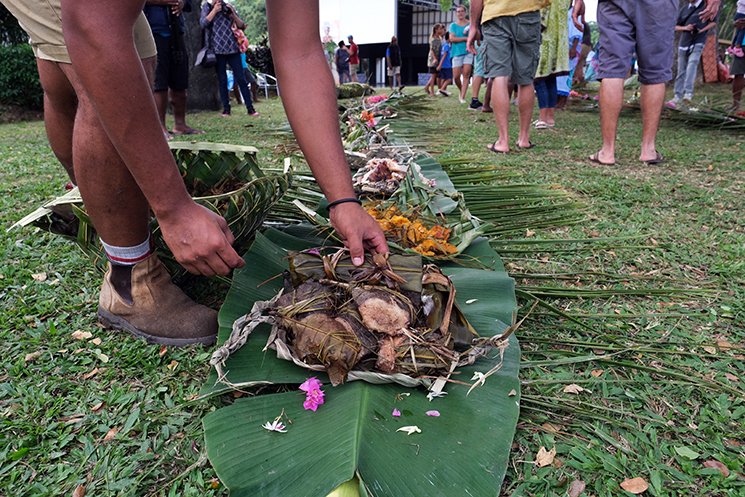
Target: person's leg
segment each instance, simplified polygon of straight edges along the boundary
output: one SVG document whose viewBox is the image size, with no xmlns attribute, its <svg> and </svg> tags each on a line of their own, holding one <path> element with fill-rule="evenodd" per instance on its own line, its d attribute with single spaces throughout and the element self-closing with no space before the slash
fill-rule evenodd
<svg viewBox="0 0 745 497">
<path fill-rule="evenodd" d="M 483 82 L 483 78 L 482 76 L 475 75 L 473 76 L 472 93 L 472 99 L 478 99 L 481 87 Z"/>
<path fill-rule="evenodd" d="M 544 121 L 550 126 L 555 125 L 555 111 L 557 103 L 557 78 L 553 76 L 546 79 L 547 94 L 548 98 Z"/>
<path fill-rule="evenodd" d="M 218 85 L 221 101 L 223 108 L 223 114 L 230 114 L 231 110 L 230 101 L 230 97 L 228 87 L 228 80 L 226 71 L 227 67 L 227 56 L 220 54 L 216 54 L 216 64 L 215 68 L 218 80 Z"/>
<path fill-rule="evenodd" d="M 734 75 L 732 92 L 733 100 L 733 104 L 725 110 L 731 111 L 735 111 L 739 110 L 742 92 L 745 85 L 745 75 L 742 74 Z"/>
<path fill-rule="evenodd" d="M 154 98 L 164 134 L 168 140 L 173 138 L 169 132 L 166 123 L 166 116 L 168 104 L 169 99 L 168 90 L 157 90 L 153 92 Z"/>
<path fill-rule="evenodd" d="M 674 84 L 674 97 L 671 102 L 675 104 L 679 103 L 683 97 L 686 80 L 686 76 L 688 65 L 688 59 L 689 59 L 687 50 L 678 50 L 678 64 L 677 73 Z"/>
<path fill-rule="evenodd" d="M 530 128 L 535 99 L 534 85 L 531 83 L 527 85 L 518 85 L 519 89 L 518 94 L 518 107 L 520 130 L 517 142 L 517 147 L 526 148 L 532 146 L 529 140 Z M 505 108 L 509 113 L 509 100 Z"/>
<path fill-rule="evenodd" d="M 473 66 L 470 64 L 464 64 L 462 70 L 462 80 L 463 78 L 461 89 L 460 99 L 465 101 L 465 97 L 470 84 L 471 75 Z"/>
<path fill-rule="evenodd" d="M 186 103 L 187 99 L 186 90 L 170 89 L 169 92 L 169 96 L 173 110 L 175 122 L 173 130 L 174 134 L 203 134 L 204 132 L 191 127 L 186 124 Z"/>
<path fill-rule="evenodd" d="M 696 76 L 699 62 L 704 48 L 704 44 L 699 44 L 694 47 L 689 56 L 686 71 L 685 83 L 683 89 L 684 96 L 692 96 Z"/>
<path fill-rule="evenodd" d="M 642 113 L 643 129 L 641 152 L 639 160 L 644 161 L 655 160 L 658 156 L 655 145 L 655 141 L 658 129 L 662 107 L 664 102 L 665 90 L 665 83 L 659 83 L 651 85 L 642 85 L 640 100 L 640 104 Z"/>
<path fill-rule="evenodd" d="M 492 84 L 493 78 L 486 78 L 486 84 L 485 97 L 484 104 L 482 108 L 482 112 L 488 113 L 493 112 L 493 108 L 491 107 L 492 91 Z M 509 102 L 509 97 L 508 100 Z"/>
<path fill-rule="evenodd" d="M 491 104 L 494 111 L 495 121 L 498 132 L 498 139 L 493 145 L 494 150 L 500 152 L 509 152 L 509 95 L 507 90 L 508 76 L 492 78 L 492 85 Z"/>
<path fill-rule="evenodd" d="M 546 81 L 545 79 L 541 79 L 534 82 L 534 89 L 538 103 L 539 109 L 539 121 L 540 122 L 536 123 L 537 129 L 542 129 L 546 127 L 540 124 L 546 122 L 546 110 L 548 107 L 548 91 Z"/>
<path fill-rule="evenodd" d="M 600 163 L 611 164 L 615 163 L 615 146 L 617 123 L 623 103 L 623 90 L 624 78 L 604 78 L 601 83 L 599 104 L 600 108 L 601 132 L 603 144 L 601 150 L 593 156 Z"/>
<path fill-rule="evenodd" d="M 78 102 L 75 90 L 57 63 L 37 58 L 37 65 L 44 94 L 44 121 L 49 142 L 53 152 L 64 168 L 73 184 L 77 184 L 73 163 L 73 131 Z"/>
<path fill-rule="evenodd" d="M 453 73 L 453 80 L 458 89 L 459 93 L 460 94 L 462 86 L 461 78 L 463 69 L 462 65 L 457 66 L 456 68 L 455 64 L 452 69 Z"/>
<path fill-rule="evenodd" d="M 227 62 L 233 71 L 234 80 L 240 91 L 243 96 L 244 103 L 249 114 L 251 115 L 255 113 L 252 100 L 251 99 L 251 94 L 248 88 L 248 83 L 244 74 L 241 60 L 240 53 L 236 53 L 225 56 L 227 57 Z"/>
</svg>

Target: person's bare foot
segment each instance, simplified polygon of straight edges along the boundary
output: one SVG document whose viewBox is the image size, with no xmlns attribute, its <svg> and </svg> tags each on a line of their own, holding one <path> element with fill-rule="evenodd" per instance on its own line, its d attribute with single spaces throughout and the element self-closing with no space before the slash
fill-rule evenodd
<svg viewBox="0 0 745 497">
<path fill-rule="evenodd" d="M 740 104 L 738 103 L 733 103 L 733 104 L 729 106 L 724 109 L 725 112 L 737 112 L 740 108 Z"/>
<path fill-rule="evenodd" d="M 195 129 L 190 127 L 180 128 L 173 127 L 175 128 L 171 131 L 175 135 L 190 135 L 203 134 L 206 133 L 202 130 Z"/>
<path fill-rule="evenodd" d="M 601 156 L 601 151 L 600 151 L 593 154 L 588 157 L 590 161 L 598 164 L 607 165 L 614 165 L 616 160 L 612 159 L 611 161 L 607 161 L 603 159 L 601 159 L 600 154 Z"/>
</svg>

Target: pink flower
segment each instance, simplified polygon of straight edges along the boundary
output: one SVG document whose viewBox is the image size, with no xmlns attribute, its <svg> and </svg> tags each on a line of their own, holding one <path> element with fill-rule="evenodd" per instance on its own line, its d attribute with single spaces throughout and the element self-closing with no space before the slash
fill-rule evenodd
<svg viewBox="0 0 745 497">
<path fill-rule="evenodd" d="M 320 388 L 323 384 L 315 377 L 310 378 L 300 385 L 299 389 L 306 392 L 306 398 L 302 406 L 307 410 L 311 410 L 315 412 L 317 410 L 318 406 L 324 403 L 324 393 Z"/>
<path fill-rule="evenodd" d="M 587 95 L 586 93 L 584 96 L 584 99 L 588 99 L 589 97 L 588 93 Z"/>
<path fill-rule="evenodd" d="M 439 412 L 435 410 L 430 410 L 432 411 L 427 411 L 425 414 L 428 416 L 439 417 L 440 415 L 440 413 Z"/>
<path fill-rule="evenodd" d="M 397 409 L 395 407 L 392 413 L 392 416 L 396 417 L 400 417 L 401 416 L 401 412 Z"/>
<path fill-rule="evenodd" d="M 598 100 L 599 98 L 599 96 L 597 95 L 593 97 L 594 100 Z"/>
</svg>

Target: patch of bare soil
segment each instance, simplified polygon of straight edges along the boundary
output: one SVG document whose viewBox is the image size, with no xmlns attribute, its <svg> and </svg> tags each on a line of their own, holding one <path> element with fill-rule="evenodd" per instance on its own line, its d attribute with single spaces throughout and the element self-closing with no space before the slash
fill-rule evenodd
<svg viewBox="0 0 745 497">
<path fill-rule="evenodd" d="M 43 120 L 44 115 L 43 111 L 30 109 L 15 105 L 0 104 L 0 124 L 13 123 Z"/>
</svg>

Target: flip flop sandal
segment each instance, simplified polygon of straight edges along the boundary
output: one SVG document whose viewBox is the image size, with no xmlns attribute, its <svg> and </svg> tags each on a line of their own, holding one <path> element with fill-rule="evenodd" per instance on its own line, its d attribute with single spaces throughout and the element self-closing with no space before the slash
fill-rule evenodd
<svg viewBox="0 0 745 497">
<path fill-rule="evenodd" d="M 490 145 L 486 147 L 489 150 L 494 153 L 499 154 L 506 154 L 509 152 L 507 151 L 501 151 L 494 148 L 494 144 L 490 144 Z"/>
<path fill-rule="evenodd" d="M 549 125 L 548 123 L 539 120 L 534 123 L 534 129 L 539 130 L 548 129 Z"/>
<path fill-rule="evenodd" d="M 537 144 L 533 143 L 534 142 L 529 142 L 529 146 L 527 147 L 523 147 L 519 146 L 518 142 L 516 142 L 516 147 L 521 150 L 526 150 L 531 149 L 537 147 Z"/>
<path fill-rule="evenodd" d="M 615 161 L 611 163 L 605 163 L 600 161 L 599 158 L 599 153 L 591 154 L 588 158 L 591 162 L 596 163 L 602 165 L 615 165 Z"/>
<path fill-rule="evenodd" d="M 655 159 L 644 161 L 647 165 L 657 165 L 665 162 L 666 160 L 664 156 L 660 153 L 656 151 L 656 155 Z"/>
</svg>

